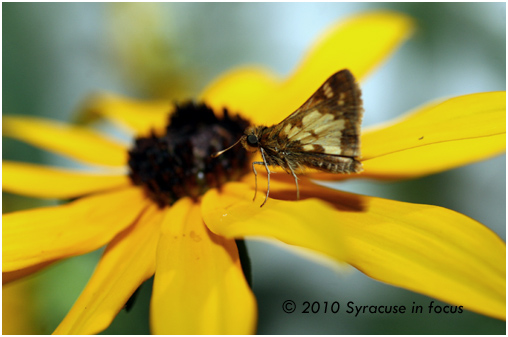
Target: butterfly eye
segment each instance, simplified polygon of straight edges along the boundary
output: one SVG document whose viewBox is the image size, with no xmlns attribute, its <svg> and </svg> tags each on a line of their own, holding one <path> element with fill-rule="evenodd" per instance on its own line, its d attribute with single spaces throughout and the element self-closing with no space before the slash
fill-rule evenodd
<svg viewBox="0 0 508 337">
<path fill-rule="evenodd" d="M 252 134 L 247 136 L 247 144 L 250 146 L 256 147 L 259 146 L 258 139 L 256 135 L 255 135 Z"/>
</svg>

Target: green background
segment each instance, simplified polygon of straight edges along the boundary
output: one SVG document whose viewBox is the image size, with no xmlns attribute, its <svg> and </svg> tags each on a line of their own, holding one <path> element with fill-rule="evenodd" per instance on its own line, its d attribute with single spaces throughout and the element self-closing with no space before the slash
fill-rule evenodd
<svg viewBox="0 0 508 337">
<path fill-rule="evenodd" d="M 3 3 L 3 114 L 33 115 L 73 122 L 80 119 L 80 108 L 90 93 L 108 91 L 139 98 L 190 99 L 219 74 L 236 66 L 251 64 L 263 65 L 283 76 L 291 73 L 305 51 L 328 26 L 352 14 L 375 9 L 389 9 L 407 13 L 416 19 L 418 27 L 412 39 L 361 85 L 366 113 L 363 125 L 370 125 L 390 119 L 434 99 L 477 92 L 506 90 L 506 9 L 504 3 L 219 3 L 129 4 L 67 3 Z M 314 261 L 291 249 L 268 242 L 247 241 L 252 262 L 253 288 L 259 305 L 259 334 L 505 334 L 505 322 L 468 312 L 461 314 L 348 315 L 344 313 L 346 302 L 352 301 L 359 305 L 427 305 L 433 299 L 375 281 L 355 270 L 343 271 Z M 354 181 L 338 185 L 341 189 L 398 200 L 443 206 L 465 214 L 483 223 L 505 239 L 506 200 L 505 155 L 493 159 L 413 181 L 390 183 Z M 72 305 L 92 273 L 101 252 L 94 252 L 58 264 L 20 283 L 23 312 L 29 324 L 21 333 L 51 333 Z M 151 285 L 147 282 L 141 289 L 133 310 L 128 313 L 122 311 L 104 334 L 148 334 L 148 310 Z M 76 163 L 4 137 L 2 147 L 4 159 L 73 167 Z M 299 306 L 305 301 L 339 301 L 342 306 L 339 314 L 284 314 L 281 304 L 286 300 L 294 300 Z M 4 212 L 54 203 L 4 193 L 2 205 Z M 13 308 L 4 305 L 4 314 Z"/>
</svg>

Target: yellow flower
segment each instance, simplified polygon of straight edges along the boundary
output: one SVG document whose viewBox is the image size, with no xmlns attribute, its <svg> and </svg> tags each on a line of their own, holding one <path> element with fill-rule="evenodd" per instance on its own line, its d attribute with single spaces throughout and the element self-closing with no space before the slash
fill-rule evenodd
<svg viewBox="0 0 508 337">
<path fill-rule="evenodd" d="M 140 284 L 155 274 L 151 306 L 151 328 L 154 333 L 199 334 L 254 333 L 256 324 L 256 302 L 243 274 L 235 239 L 253 236 L 272 238 L 322 254 L 340 263 L 350 264 L 375 279 L 434 297 L 456 306 L 501 319 L 505 317 L 505 244 L 498 236 L 476 221 L 456 212 L 435 206 L 412 204 L 331 190 L 302 177 L 300 183 L 301 200 L 295 201 L 295 182 L 287 174 L 273 174 L 270 188 L 270 200 L 260 209 L 258 200 L 253 203 L 254 176 L 250 173 L 207 190 L 223 178 L 239 176 L 245 168 L 230 163 L 244 151 L 234 152 L 210 178 L 201 169 L 191 174 L 192 179 L 208 182 L 206 187 L 190 181 L 180 162 L 169 168 L 176 178 L 187 177 L 174 185 L 182 189 L 163 192 L 157 183 L 145 189 L 133 183 L 129 177 L 110 168 L 124 168 L 130 157 L 126 147 L 87 129 L 35 118 L 4 117 L 4 134 L 87 163 L 102 166 L 106 173 L 86 173 L 3 161 L 3 190 L 36 197 L 64 199 L 79 198 L 65 205 L 10 213 L 3 216 L 3 282 L 30 274 L 60 259 L 86 253 L 107 244 L 104 253 L 90 281 L 55 333 L 97 333 L 106 328 Z M 505 91 L 466 95 L 431 104 L 381 126 L 362 131 L 362 147 L 364 171 L 358 178 L 403 179 L 431 174 L 497 155 L 505 151 Z M 213 108 L 218 117 L 225 117 L 223 109 L 239 113 L 256 124 L 278 123 L 314 92 L 328 76 L 346 67 L 361 80 L 408 37 L 414 24 L 406 16 L 388 12 L 378 12 L 354 17 L 330 29 L 314 47 L 290 78 L 282 82 L 262 69 L 249 68 L 232 71 L 211 84 L 198 98 Z M 175 109 L 166 102 L 140 102 L 113 96 L 103 96 L 95 101 L 91 110 L 134 132 L 151 146 L 158 143 L 149 133 L 163 134 L 168 112 Z M 353 177 L 311 172 L 309 178 L 337 180 Z M 150 167 L 158 167 L 156 158 L 137 147 L 139 154 L 153 159 Z M 267 178 L 259 173 L 260 195 Z M 190 127 L 202 123 L 191 119 Z M 196 154 L 190 161 L 197 167 Z"/>
</svg>

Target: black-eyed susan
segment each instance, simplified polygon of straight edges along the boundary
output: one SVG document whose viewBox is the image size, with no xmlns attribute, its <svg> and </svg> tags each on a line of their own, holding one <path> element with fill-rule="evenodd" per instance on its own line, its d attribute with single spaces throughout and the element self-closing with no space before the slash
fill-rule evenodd
<svg viewBox="0 0 508 337">
<path fill-rule="evenodd" d="M 80 296 L 54 333 L 96 333 L 106 328 L 142 282 L 155 274 L 151 306 L 151 328 L 153 333 L 176 334 L 254 333 L 256 324 L 256 302 L 243 274 L 235 239 L 253 236 L 263 236 L 315 251 L 339 262 L 350 264 L 373 278 L 431 296 L 473 311 L 501 319 L 505 317 L 505 243 L 481 223 L 459 213 L 439 207 L 406 203 L 331 190 L 301 176 L 299 200 L 295 200 L 295 186 L 291 176 L 279 173 L 272 176 L 269 201 L 261 208 L 253 200 L 254 178 L 250 171 L 251 158 L 239 147 L 213 160 L 210 155 L 238 139 L 247 123 L 265 124 L 277 123 L 298 107 L 328 76 L 346 67 L 360 80 L 408 36 L 412 28 L 412 20 L 398 14 L 385 12 L 357 16 L 329 30 L 289 79 L 281 82 L 265 71 L 253 68 L 237 70 L 223 76 L 209 86 L 198 99 L 205 104 L 191 104 L 174 107 L 166 102 L 141 102 L 105 95 L 94 101 L 93 111 L 133 131 L 137 139 L 130 149 L 87 129 L 34 118 L 4 117 L 4 134 L 103 168 L 130 166 L 129 173 L 83 173 L 3 161 L 3 190 L 38 197 L 76 200 L 64 205 L 10 213 L 3 216 L 3 263 L 4 281 L 19 278 L 61 259 L 85 253 L 107 245 L 94 273 Z M 498 155 L 505 150 L 505 92 L 493 92 L 468 95 L 430 104 L 394 121 L 362 132 L 363 171 L 358 177 L 393 179 L 419 177 Z M 336 180 L 353 177 L 312 172 L 308 178 Z M 267 186 L 259 173 L 258 188 Z M 167 127 L 168 111 L 172 112 L 171 123 Z"/>
</svg>

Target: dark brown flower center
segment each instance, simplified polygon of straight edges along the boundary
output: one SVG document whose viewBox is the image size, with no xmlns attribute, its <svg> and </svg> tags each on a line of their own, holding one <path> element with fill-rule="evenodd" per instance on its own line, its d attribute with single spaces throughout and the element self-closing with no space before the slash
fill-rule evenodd
<svg viewBox="0 0 508 337">
<path fill-rule="evenodd" d="M 210 188 L 219 187 L 225 182 L 238 179 L 249 170 L 249 153 L 240 146 L 235 147 L 216 158 L 211 158 L 212 154 L 228 147 L 242 137 L 245 128 L 249 125 L 248 121 L 238 116 L 231 117 L 225 108 L 223 118 L 217 118 L 211 109 L 203 104 L 189 103 L 178 107 L 171 117 L 164 136 L 158 136 L 153 133 L 148 137 L 137 138 L 133 147 L 129 152 L 130 177 L 135 184 L 144 186 L 149 195 L 161 207 L 172 204 L 181 197 L 188 196 L 196 199 Z"/>
</svg>

